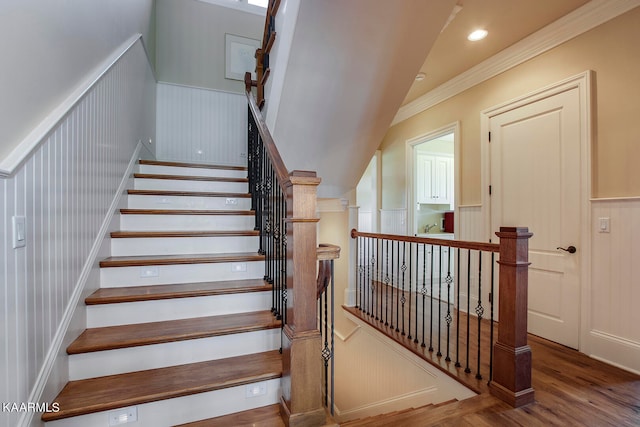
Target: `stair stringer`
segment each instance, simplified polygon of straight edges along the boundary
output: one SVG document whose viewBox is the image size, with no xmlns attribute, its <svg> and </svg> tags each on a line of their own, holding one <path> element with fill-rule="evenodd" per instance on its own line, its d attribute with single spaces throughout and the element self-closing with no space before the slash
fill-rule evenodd
<svg viewBox="0 0 640 427">
<path fill-rule="evenodd" d="M 346 335 L 336 331 L 336 354 L 340 355 L 335 362 L 335 377 L 340 379 L 335 383 L 335 416 L 338 421 L 343 422 L 431 404 L 436 404 L 452 400 L 461 400 L 476 396 L 474 392 L 465 387 L 434 366 L 423 360 L 391 339 L 380 333 L 365 322 L 343 310 L 345 317 L 355 324 L 353 330 Z"/>
</svg>

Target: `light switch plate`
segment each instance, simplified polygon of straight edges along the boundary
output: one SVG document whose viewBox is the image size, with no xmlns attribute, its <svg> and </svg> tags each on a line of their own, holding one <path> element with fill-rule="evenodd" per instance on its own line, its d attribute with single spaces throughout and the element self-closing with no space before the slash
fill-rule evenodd
<svg viewBox="0 0 640 427">
<path fill-rule="evenodd" d="M 18 248 L 26 246 L 26 221 L 25 216 L 12 216 L 13 242 L 13 248 Z"/>
</svg>

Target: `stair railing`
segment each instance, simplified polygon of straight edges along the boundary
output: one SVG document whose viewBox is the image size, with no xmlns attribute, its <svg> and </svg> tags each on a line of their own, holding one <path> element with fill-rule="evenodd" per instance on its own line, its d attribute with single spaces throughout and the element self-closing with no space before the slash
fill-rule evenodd
<svg viewBox="0 0 640 427">
<path fill-rule="evenodd" d="M 514 407 L 533 402 L 534 393 L 531 387 L 531 352 L 527 342 L 528 239 L 533 235 L 525 228 L 502 227 L 499 233 L 500 244 L 425 238 L 385 234 L 363 233 L 352 229 L 351 236 L 356 241 L 356 308 L 374 325 L 410 349 L 459 378 L 465 378 L 467 386 L 474 383 L 464 375 L 474 375 L 477 384 L 486 377 L 490 392 Z M 495 318 L 494 297 L 497 288 L 497 293 L 499 325 Z M 494 330 L 498 326 L 498 337 L 495 341 Z M 494 273 L 499 268 L 499 277 Z"/>
<path fill-rule="evenodd" d="M 264 88 L 270 74 L 270 65 L 269 58 L 271 49 L 275 41 L 276 36 L 275 25 L 275 17 L 279 8 L 280 0 L 269 0 L 266 12 L 265 23 L 261 47 L 257 49 L 255 54 L 256 62 L 256 81 L 252 80 L 250 74 L 245 76 L 245 84 L 248 91 L 251 86 L 258 88 L 256 91 L 257 97 L 256 103 L 261 110 L 265 103 L 264 92 Z"/>
<path fill-rule="evenodd" d="M 316 261 L 317 257 L 317 187 L 320 181 L 315 172 L 294 170 L 288 173 L 249 85 L 246 92 L 248 103 L 248 167 L 249 189 L 256 220 L 255 228 L 260 231 L 260 252 L 265 255 L 265 280 L 273 285 L 272 308 L 273 314 L 282 320 L 282 342 L 283 366 L 281 412 L 287 425 L 323 425 L 326 418 L 325 410 L 322 404 L 322 372 L 320 359 L 322 338 L 318 326 Z M 248 72 L 245 80 L 251 80 Z"/>
</svg>

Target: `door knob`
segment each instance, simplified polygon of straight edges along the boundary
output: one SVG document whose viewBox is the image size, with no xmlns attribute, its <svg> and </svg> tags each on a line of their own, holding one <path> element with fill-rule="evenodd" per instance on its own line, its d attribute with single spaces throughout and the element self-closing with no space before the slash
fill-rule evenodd
<svg viewBox="0 0 640 427">
<path fill-rule="evenodd" d="M 576 253 L 577 250 L 575 246 L 568 246 L 567 248 L 559 247 L 557 247 L 557 249 L 565 251 L 571 254 Z"/>
</svg>

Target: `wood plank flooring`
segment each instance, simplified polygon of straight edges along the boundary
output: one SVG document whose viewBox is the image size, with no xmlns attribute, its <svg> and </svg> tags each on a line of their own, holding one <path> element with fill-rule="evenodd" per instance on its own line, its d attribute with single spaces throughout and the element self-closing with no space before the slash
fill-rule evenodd
<svg viewBox="0 0 640 427">
<path fill-rule="evenodd" d="M 248 193 L 217 192 L 192 191 L 174 190 L 152 190 L 130 189 L 126 191 L 128 195 L 140 195 L 163 196 L 181 196 L 204 197 L 219 197 L 242 198 L 250 198 L 252 194 Z"/>
<path fill-rule="evenodd" d="M 412 411 L 410 416 L 405 415 L 403 419 L 387 418 L 387 425 L 415 427 L 441 426 L 445 427 L 470 426 L 512 427 L 549 426 L 627 427 L 640 426 L 640 376 L 625 371 L 591 358 L 582 353 L 529 334 L 529 341 L 533 355 L 533 387 L 535 391 L 535 403 L 515 409 L 487 393 L 427 411 Z M 343 423 L 344 427 L 358 424 Z M 370 426 L 381 425 L 371 421 Z"/>
<path fill-rule="evenodd" d="M 174 175 L 156 174 L 134 173 L 134 178 L 143 179 L 156 179 L 167 180 L 196 181 L 219 182 L 237 182 L 241 183 L 248 182 L 248 178 L 222 177 L 201 176 L 189 175 Z"/>
<path fill-rule="evenodd" d="M 474 386 L 469 377 L 462 375 L 431 353 L 415 346 L 413 341 L 375 320 L 371 322 L 371 317 L 353 308 L 344 308 L 349 312 L 366 320 L 383 333 L 447 372 L 472 389 L 482 392 L 478 396 L 437 408 L 417 410 L 386 418 L 383 423 L 373 420 L 367 425 L 376 426 L 396 425 L 406 427 L 443 426 L 598 426 L 640 426 L 640 376 L 593 359 L 582 353 L 533 335 L 529 335 L 529 344 L 532 350 L 533 363 L 532 372 L 532 385 L 535 391 L 535 403 L 515 409 L 487 393 L 487 377 Z M 488 343 L 489 328 L 482 328 L 483 342 Z M 342 424 L 348 426 L 363 425 L 349 423 Z M 483 359 L 488 363 L 488 357 Z M 497 337 L 497 323 L 495 331 Z"/>
<path fill-rule="evenodd" d="M 67 349 L 67 354 L 76 354 L 171 342 L 248 332 L 269 329 L 279 328 L 281 324 L 269 309 L 262 311 L 202 317 L 163 321 L 86 329 Z"/>
<path fill-rule="evenodd" d="M 271 291 L 273 287 L 262 279 L 249 279 L 241 280 L 210 282 L 185 283 L 166 285 L 137 286 L 133 287 L 100 288 L 84 300 L 87 305 L 105 304 L 129 302 L 208 296 L 239 293 Z"/>
<path fill-rule="evenodd" d="M 214 418 L 199 421 L 180 425 L 176 427 L 265 427 L 286 427 L 280 415 L 279 403 L 251 410 L 236 413 Z"/>
<path fill-rule="evenodd" d="M 232 170 L 245 171 L 249 169 L 245 166 L 235 166 L 223 165 L 209 164 L 195 163 L 175 162 L 171 161 L 151 160 L 147 160 L 141 159 L 138 164 L 147 165 L 179 167 L 196 168 L 207 169 L 228 170 Z"/>
<path fill-rule="evenodd" d="M 264 261 L 264 255 L 252 252 L 250 253 L 228 253 L 202 254 L 194 255 L 190 254 L 180 255 L 162 255 L 140 256 L 120 256 L 106 258 L 100 262 L 100 268 L 158 265 L 198 264 L 203 263 L 216 263 L 237 262 L 260 261 Z"/>
</svg>

